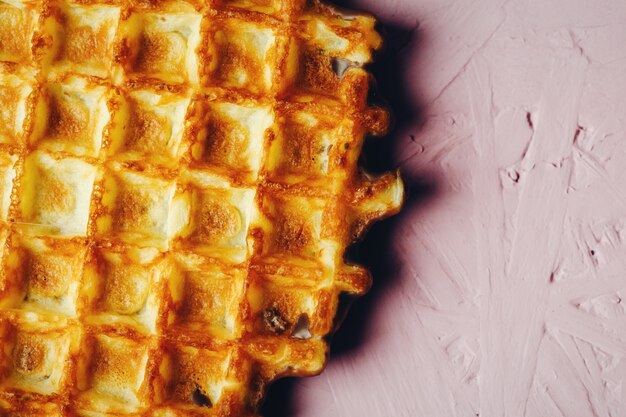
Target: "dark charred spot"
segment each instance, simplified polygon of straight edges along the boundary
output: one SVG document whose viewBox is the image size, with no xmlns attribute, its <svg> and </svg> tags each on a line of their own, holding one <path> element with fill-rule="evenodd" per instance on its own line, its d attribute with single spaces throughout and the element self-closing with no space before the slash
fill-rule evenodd
<svg viewBox="0 0 626 417">
<path fill-rule="evenodd" d="M 212 407 L 212 404 L 208 396 L 203 393 L 200 389 L 201 388 L 197 388 L 193 391 L 192 396 L 192 401 L 197 405 L 203 407 Z"/>
<path fill-rule="evenodd" d="M 289 324 L 282 316 L 280 312 L 276 306 L 273 306 L 263 311 L 263 321 L 267 329 L 271 331 L 276 334 L 281 334 L 285 332 L 289 326 Z"/>
</svg>

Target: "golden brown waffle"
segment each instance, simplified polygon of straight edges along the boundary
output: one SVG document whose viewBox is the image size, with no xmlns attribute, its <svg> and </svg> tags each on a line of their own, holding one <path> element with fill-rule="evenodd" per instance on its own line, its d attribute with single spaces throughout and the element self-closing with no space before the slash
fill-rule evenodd
<svg viewBox="0 0 626 417">
<path fill-rule="evenodd" d="M 4 416 L 255 416 L 267 383 L 281 376 L 320 373 L 328 355 L 327 336 L 333 331 L 339 293 L 364 294 L 371 282 L 366 269 L 343 262 L 344 251 L 372 221 L 399 210 L 404 192 L 397 173 L 372 179 L 357 167 L 365 134 L 381 134 L 387 129 L 387 112 L 366 104 L 370 76 L 361 68 L 381 42 L 370 15 L 344 15 L 315 1 L 293 0 L 134 1 L 92 0 L 0 0 L 0 232 L 2 271 L 0 286 L 0 414 Z"/>
</svg>

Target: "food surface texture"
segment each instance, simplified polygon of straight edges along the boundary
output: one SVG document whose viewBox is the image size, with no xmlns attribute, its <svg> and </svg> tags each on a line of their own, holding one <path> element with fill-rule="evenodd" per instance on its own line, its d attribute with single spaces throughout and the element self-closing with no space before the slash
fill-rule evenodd
<svg viewBox="0 0 626 417">
<path fill-rule="evenodd" d="M 316 1 L 284 0 L 138 1 L 0 0 L 0 389 L 0 415 L 13 417 L 108 416 L 256 416 L 268 383 L 282 376 L 319 374 L 327 359 L 329 335 L 335 330 L 340 294 L 363 295 L 372 278 L 364 268 L 344 262 L 344 251 L 373 221 L 398 211 L 403 199 L 403 185 L 396 172 L 374 177 L 358 167 L 364 137 L 386 133 L 389 115 L 385 109 L 368 104 L 370 76 L 363 67 L 382 44 L 370 15 L 341 13 Z"/>
</svg>

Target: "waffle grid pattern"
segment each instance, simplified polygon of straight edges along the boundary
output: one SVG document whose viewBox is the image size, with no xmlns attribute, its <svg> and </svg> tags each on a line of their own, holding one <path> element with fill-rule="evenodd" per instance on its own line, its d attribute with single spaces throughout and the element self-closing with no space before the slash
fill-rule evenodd
<svg viewBox="0 0 626 417">
<path fill-rule="evenodd" d="M 359 170 L 357 163 L 365 134 L 383 134 L 388 124 L 386 111 L 366 105 L 369 75 L 361 68 L 381 42 L 368 15 L 343 16 L 316 2 L 279 0 L 192 2 L 2 0 L 0 6 L 0 228 L 2 271 L 0 286 L 0 416 L 255 416 L 267 383 L 280 376 L 318 374 L 324 365 L 340 293 L 363 294 L 371 280 L 366 270 L 343 262 L 344 249 L 374 220 L 398 210 L 402 200 L 402 185 L 396 173 L 373 179 Z"/>
</svg>

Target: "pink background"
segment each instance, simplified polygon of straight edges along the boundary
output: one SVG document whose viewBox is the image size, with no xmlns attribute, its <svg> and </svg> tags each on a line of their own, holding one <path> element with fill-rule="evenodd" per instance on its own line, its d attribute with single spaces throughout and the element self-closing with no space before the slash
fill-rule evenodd
<svg viewBox="0 0 626 417">
<path fill-rule="evenodd" d="M 626 8 L 625 0 L 354 0 L 340 2 L 346 6 L 375 12 L 387 29 L 388 48 L 374 67 L 382 94 L 396 111 L 397 125 L 390 138 L 371 143 L 366 149 L 372 169 L 402 168 L 411 195 L 402 214 L 373 228 L 356 255 L 374 272 L 374 290 L 353 306 L 343 328 L 334 339 L 332 361 L 320 377 L 279 383 L 271 390 L 266 409 L 267 417 L 387 417 L 587 417 L 626 417 Z"/>
</svg>

